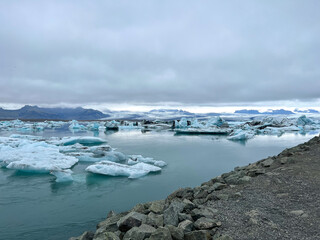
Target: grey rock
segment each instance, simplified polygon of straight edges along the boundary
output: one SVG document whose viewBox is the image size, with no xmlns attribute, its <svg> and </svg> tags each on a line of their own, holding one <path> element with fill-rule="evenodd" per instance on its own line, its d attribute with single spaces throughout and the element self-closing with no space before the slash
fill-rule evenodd
<svg viewBox="0 0 320 240">
<path fill-rule="evenodd" d="M 239 179 L 245 176 L 245 171 L 238 171 L 236 172 L 231 172 L 228 176 L 224 178 L 225 182 L 229 184 L 237 184 L 239 183 Z"/>
<path fill-rule="evenodd" d="M 210 218 L 214 218 L 217 214 L 219 212 L 215 209 L 208 207 L 203 207 L 199 209 L 196 209 L 192 210 L 191 215 L 192 217 L 195 221 L 202 217 Z"/>
<path fill-rule="evenodd" d="M 156 214 L 152 212 L 150 212 L 147 217 L 146 222 L 146 224 L 150 225 L 154 227 L 163 227 L 164 223 L 164 219 L 163 214 Z"/>
<path fill-rule="evenodd" d="M 176 201 L 172 201 L 168 208 L 165 210 L 164 211 L 164 225 L 170 225 L 177 226 L 179 222 L 179 219 L 178 214 L 184 210 L 185 205 L 183 202 L 174 200 Z"/>
<path fill-rule="evenodd" d="M 167 226 L 171 234 L 173 240 L 183 240 L 184 236 L 184 233 L 182 229 L 171 225 L 169 225 Z"/>
<path fill-rule="evenodd" d="M 282 164 L 286 164 L 288 161 L 288 157 L 284 157 L 280 159 L 280 163 Z"/>
<path fill-rule="evenodd" d="M 114 211 L 109 211 L 108 215 L 107 213 L 107 218 L 110 218 L 117 215 Z"/>
<path fill-rule="evenodd" d="M 150 212 L 149 208 L 151 205 L 151 203 L 144 203 L 142 204 L 137 204 L 132 210 L 133 212 L 137 212 L 143 214 L 148 214 Z"/>
<path fill-rule="evenodd" d="M 120 239 L 115 233 L 111 232 L 104 232 L 100 234 L 99 235 L 94 237 L 93 240 L 120 240 Z"/>
<path fill-rule="evenodd" d="M 151 235 L 149 239 L 150 240 L 172 240 L 171 234 L 168 228 L 165 227 L 161 227 L 159 228 L 153 233 Z"/>
<path fill-rule="evenodd" d="M 227 187 L 227 184 L 222 183 L 218 182 L 214 183 L 208 190 L 208 193 L 212 193 L 210 192 L 221 190 Z"/>
<path fill-rule="evenodd" d="M 182 229 L 184 233 L 185 232 L 189 232 L 193 230 L 193 222 L 189 220 L 184 220 L 184 221 L 179 223 L 178 228 Z"/>
<path fill-rule="evenodd" d="M 209 232 L 204 230 L 198 230 L 200 231 L 195 231 L 188 233 L 185 234 L 185 238 L 183 239 L 188 240 L 207 240 L 211 239 L 211 236 Z"/>
<path fill-rule="evenodd" d="M 233 238 L 227 235 L 221 235 L 216 237 L 212 238 L 215 240 L 233 240 Z"/>
<path fill-rule="evenodd" d="M 91 231 L 88 231 L 84 232 L 81 236 L 77 237 L 72 237 L 68 240 L 92 240 L 94 236 L 94 233 L 90 232 Z"/>
<path fill-rule="evenodd" d="M 201 199 L 194 199 L 193 202 L 195 205 L 201 205 L 205 203 L 207 198 L 203 198 Z"/>
<path fill-rule="evenodd" d="M 103 232 L 114 232 L 118 230 L 118 226 L 117 223 L 120 219 L 122 217 L 126 215 L 127 213 L 128 212 L 124 212 L 108 218 L 105 220 L 101 222 L 97 225 L 97 230 L 95 234 L 96 235 L 97 235 Z"/>
<path fill-rule="evenodd" d="M 117 225 L 120 231 L 125 232 L 129 230 L 133 227 L 138 227 L 143 223 L 146 221 L 146 215 L 136 212 L 130 212 L 130 213 L 120 219 L 117 223 Z"/>
<path fill-rule="evenodd" d="M 154 213 L 162 213 L 165 205 L 165 201 L 163 200 L 159 200 L 161 201 L 156 201 L 152 202 L 149 208 L 149 210 L 153 212 Z"/>
<path fill-rule="evenodd" d="M 267 159 L 261 162 L 261 165 L 264 167 L 270 167 L 274 162 L 274 160 L 270 158 Z"/>
<path fill-rule="evenodd" d="M 248 172 L 248 176 L 253 177 L 263 174 L 265 174 L 265 169 L 257 168 L 253 168 L 255 169 L 250 169 Z"/>
<path fill-rule="evenodd" d="M 153 227 L 145 224 L 143 224 L 139 227 L 134 227 L 127 231 L 123 238 L 123 240 L 142 240 L 151 236 L 151 234 L 155 232 L 157 230 Z"/>
<path fill-rule="evenodd" d="M 185 204 L 184 209 L 185 211 L 189 211 L 193 210 L 196 206 L 194 203 L 187 199 L 184 199 L 183 202 Z"/>
<path fill-rule="evenodd" d="M 304 211 L 302 210 L 293 210 L 295 211 L 291 211 L 290 214 L 297 216 L 300 216 L 304 214 Z"/>
<path fill-rule="evenodd" d="M 188 220 L 192 221 L 193 220 L 191 216 L 191 215 L 184 213 L 180 213 L 178 214 L 179 222 L 185 221 L 183 220 Z"/>
<path fill-rule="evenodd" d="M 249 176 L 245 176 L 241 178 L 238 180 L 239 185 L 240 184 L 241 184 L 249 182 L 251 179 L 251 177 Z"/>
<path fill-rule="evenodd" d="M 180 189 L 179 189 L 174 192 L 167 197 L 166 201 L 170 203 L 173 199 L 178 198 L 183 198 L 191 200 L 193 196 L 193 189 L 191 188 L 182 188 Z"/>
<path fill-rule="evenodd" d="M 211 229 L 215 227 L 219 227 L 221 226 L 221 222 L 216 220 L 216 219 L 201 217 L 194 223 L 194 227 L 199 230 L 207 230 Z"/>
</svg>

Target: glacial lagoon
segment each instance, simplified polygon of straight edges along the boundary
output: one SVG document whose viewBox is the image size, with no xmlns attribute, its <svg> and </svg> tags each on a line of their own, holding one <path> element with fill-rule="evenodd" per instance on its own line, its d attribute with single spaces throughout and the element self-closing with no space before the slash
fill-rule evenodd
<svg viewBox="0 0 320 240">
<path fill-rule="evenodd" d="M 24 134 L 40 136 L 44 138 L 74 136 L 94 136 L 105 140 L 118 151 L 128 155 L 140 155 L 164 161 L 169 165 L 162 168 L 161 172 L 149 174 L 143 177 L 135 179 L 130 179 L 126 177 L 115 177 L 92 174 L 84 170 L 92 163 L 84 162 L 79 162 L 72 168 L 73 174 L 73 182 L 57 183 L 53 175 L 42 173 L 23 172 L 4 168 L 0 168 L 0 224 L 1 239 L 67 239 L 72 236 L 80 235 L 84 230 L 95 229 L 96 224 L 105 218 L 109 210 L 113 210 L 117 212 L 128 210 L 138 203 L 162 199 L 172 192 L 181 187 L 194 187 L 237 166 L 241 166 L 278 153 L 284 149 L 304 142 L 317 135 L 317 131 L 302 134 L 297 132 L 293 133 L 286 133 L 280 136 L 272 135 L 258 135 L 247 141 L 229 141 L 226 136 L 198 135 L 177 135 L 172 131 L 152 131 L 143 133 L 138 129 L 103 132 L 82 131 L 72 132 L 64 125 L 59 128 L 33 132 L 0 131 L 0 136 L 9 136 L 13 134 Z"/>
</svg>

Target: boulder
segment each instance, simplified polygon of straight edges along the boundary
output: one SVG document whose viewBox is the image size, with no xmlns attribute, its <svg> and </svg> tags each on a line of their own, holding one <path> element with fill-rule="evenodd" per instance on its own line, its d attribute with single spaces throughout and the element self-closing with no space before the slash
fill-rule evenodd
<svg viewBox="0 0 320 240">
<path fill-rule="evenodd" d="M 270 158 L 267 159 L 261 162 L 261 165 L 264 167 L 269 167 L 273 164 L 274 160 Z"/>
<path fill-rule="evenodd" d="M 117 225 L 120 231 L 125 232 L 129 230 L 133 227 L 138 227 L 143 223 L 146 221 L 147 216 L 143 214 L 136 212 L 130 212 L 130 213 L 120 219 L 117 223 Z"/>
<path fill-rule="evenodd" d="M 81 236 L 77 237 L 72 237 L 68 240 L 92 240 L 94 236 L 94 233 L 90 232 L 91 231 L 88 231 L 84 232 Z"/>
<path fill-rule="evenodd" d="M 100 234 L 99 235 L 94 237 L 93 240 L 120 240 L 120 239 L 115 233 L 111 232 L 104 232 Z"/>
<path fill-rule="evenodd" d="M 159 227 L 163 227 L 164 223 L 164 219 L 163 214 L 156 214 L 152 212 L 150 212 L 147 217 L 146 222 L 146 224 L 150 225 L 157 228 Z"/>
<path fill-rule="evenodd" d="M 184 233 L 182 229 L 171 225 L 169 225 L 167 226 L 171 234 L 173 240 L 183 240 L 184 238 Z"/>
<path fill-rule="evenodd" d="M 153 227 L 145 224 L 143 224 L 139 227 L 134 227 L 127 231 L 123 238 L 123 240 L 142 240 L 151 236 L 151 234 L 155 232 L 157 230 Z"/>
<path fill-rule="evenodd" d="M 183 239 L 188 240 L 207 240 L 211 239 L 211 236 L 209 232 L 204 230 L 198 230 L 200 231 L 195 231 L 188 233 L 185 234 L 185 238 Z"/>
<path fill-rule="evenodd" d="M 192 217 L 195 221 L 202 217 L 210 218 L 214 218 L 217 214 L 218 211 L 216 209 L 208 207 L 203 207 L 199 209 L 196 209 L 192 210 L 191 215 Z"/>
<path fill-rule="evenodd" d="M 172 240 L 171 234 L 168 228 L 164 227 L 162 227 L 158 228 L 154 233 L 152 233 L 149 239 L 150 240 Z"/>
<path fill-rule="evenodd" d="M 221 222 L 220 222 L 215 219 L 202 217 L 200 218 L 194 223 L 194 227 L 199 230 L 209 230 L 215 227 L 217 227 L 221 226 Z"/>
<path fill-rule="evenodd" d="M 162 213 L 164 208 L 165 202 L 164 200 L 159 200 L 161 201 L 156 201 L 152 202 L 149 208 L 150 211 L 154 213 Z"/>
<path fill-rule="evenodd" d="M 164 211 L 164 225 L 170 225 L 177 226 L 179 222 L 179 219 L 178 214 L 184 210 L 185 205 L 183 202 L 174 200 L 176 201 L 172 201 L 168 208 L 165 210 Z"/>
<path fill-rule="evenodd" d="M 184 233 L 185 232 L 189 232 L 193 230 L 193 222 L 189 220 L 184 220 L 184 221 L 179 223 L 178 228 L 182 229 Z"/>
</svg>

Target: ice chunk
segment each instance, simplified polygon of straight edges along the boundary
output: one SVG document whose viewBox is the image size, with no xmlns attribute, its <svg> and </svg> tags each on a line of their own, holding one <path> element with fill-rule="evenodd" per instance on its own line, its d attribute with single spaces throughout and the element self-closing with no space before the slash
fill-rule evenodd
<svg viewBox="0 0 320 240">
<path fill-rule="evenodd" d="M 177 121 L 176 119 L 175 124 L 175 128 L 187 128 L 188 126 L 188 122 L 186 118 L 181 118 L 180 121 Z"/>
<path fill-rule="evenodd" d="M 52 170 L 58 170 L 71 168 L 75 164 L 78 162 L 78 159 L 72 156 L 67 156 L 59 152 L 59 148 L 57 146 L 41 141 L 42 142 L 37 142 L 23 139 L 7 138 L 6 139 L 2 138 L 0 148 L 1 155 L 0 156 L 0 161 L 2 166 L 6 166 L 7 168 L 12 169 L 27 171 L 44 172 L 48 172 Z"/>
<path fill-rule="evenodd" d="M 108 122 L 107 121 L 105 125 L 107 130 L 117 130 L 119 129 L 119 125 L 120 123 L 114 120 Z"/>
<path fill-rule="evenodd" d="M 233 140 L 245 140 L 253 138 L 255 134 L 254 132 L 249 130 L 249 131 L 247 130 L 237 129 L 226 139 Z"/>
<path fill-rule="evenodd" d="M 66 137 L 61 140 L 61 142 L 64 146 L 73 145 L 77 143 L 87 146 L 101 145 L 102 144 L 106 143 L 107 141 L 103 139 L 96 137 L 91 137 L 87 136 L 85 137 Z"/>
<path fill-rule="evenodd" d="M 80 160 L 78 161 L 88 162 L 92 162 L 105 161 L 110 161 L 115 162 L 124 161 L 127 159 L 125 155 L 123 153 L 114 151 L 109 151 L 111 152 L 106 152 L 102 154 L 97 155 L 90 153 L 92 154 L 83 154 L 76 157 Z"/>
<path fill-rule="evenodd" d="M 84 130 L 87 128 L 84 126 L 79 124 L 78 121 L 74 120 L 72 120 L 70 125 L 69 128 L 69 129 L 74 130 Z"/>
<path fill-rule="evenodd" d="M 140 162 L 146 163 L 150 163 L 154 165 L 159 167 L 163 167 L 167 165 L 167 163 L 163 161 L 155 160 L 153 158 L 147 157 L 143 157 L 140 155 L 129 155 L 128 163 L 129 165 L 133 165 Z"/>
<path fill-rule="evenodd" d="M 89 130 L 94 131 L 99 131 L 100 125 L 97 123 L 93 123 L 88 125 Z"/>
<path fill-rule="evenodd" d="M 55 182 L 68 182 L 73 181 L 72 173 L 74 173 L 69 169 L 65 169 L 67 170 L 61 170 L 55 171 L 57 170 L 50 171 L 50 174 L 55 176 L 56 178 Z"/>
<path fill-rule="evenodd" d="M 215 116 L 217 117 L 213 117 L 208 120 L 206 124 L 207 127 L 217 126 L 220 127 L 224 125 L 228 126 L 226 121 L 219 116 Z"/>
<path fill-rule="evenodd" d="M 125 176 L 129 178 L 138 178 L 146 175 L 151 172 L 156 172 L 161 171 L 161 168 L 144 163 L 138 163 L 132 166 L 116 163 L 109 161 L 102 161 L 95 164 L 91 165 L 86 168 L 86 171 L 93 173 L 112 176 Z"/>
<path fill-rule="evenodd" d="M 311 125 L 315 123 L 311 120 L 312 119 L 306 117 L 306 115 L 304 115 L 300 116 L 297 120 L 297 125 L 303 126 L 307 125 Z"/>
</svg>

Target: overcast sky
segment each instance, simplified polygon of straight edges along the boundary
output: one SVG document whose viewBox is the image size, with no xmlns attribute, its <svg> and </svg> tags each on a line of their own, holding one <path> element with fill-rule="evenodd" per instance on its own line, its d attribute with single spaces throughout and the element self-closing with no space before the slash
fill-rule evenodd
<svg viewBox="0 0 320 240">
<path fill-rule="evenodd" d="M 149 0 L 141 1 L 31 1 L 0 1 L 0 104 L 41 104 L 118 105 L 130 105 L 134 104 L 155 105 L 170 103 L 177 103 L 189 105 L 231 104 L 294 100 L 309 102 L 319 102 L 320 94 L 320 0 L 246 1 L 248 0 L 229 1 L 153 1 Z"/>
</svg>

